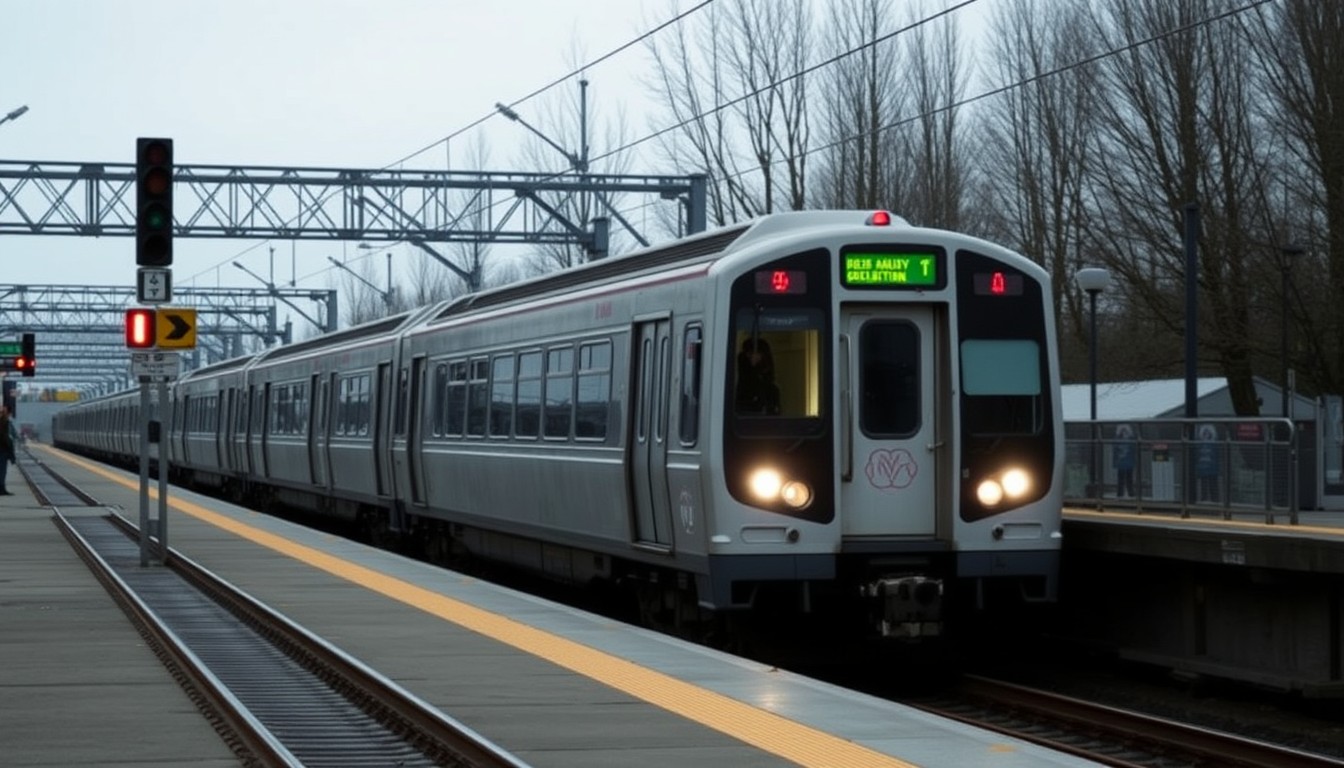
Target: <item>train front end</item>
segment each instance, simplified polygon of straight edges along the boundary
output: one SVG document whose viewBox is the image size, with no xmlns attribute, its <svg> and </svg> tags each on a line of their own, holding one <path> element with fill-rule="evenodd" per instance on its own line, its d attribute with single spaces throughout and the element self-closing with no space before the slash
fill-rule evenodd
<svg viewBox="0 0 1344 768">
<path fill-rule="evenodd" d="M 796 214 L 795 227 L 775 222 L 767 231 L 744 235 L 734 271 L 728 273 L 721 373 L 724 387 L 721 478 L 727 496 L 712 544 L 714 603 L 734 605 L 758 601 L 782 584 L 803 610 L 836 603 L 858 608 L 869 628 L 886 637 L 917 638 L 941 635 L 953 609 L 981 610 L 995 603 L 1051 602 L 1056 597 L 1061 503 L 1062 443 L 1051 294 L 1046 273 L 1031 261 L 986 242 L 953 233 L 913 228 L 888 213 Z"/>
</svg>

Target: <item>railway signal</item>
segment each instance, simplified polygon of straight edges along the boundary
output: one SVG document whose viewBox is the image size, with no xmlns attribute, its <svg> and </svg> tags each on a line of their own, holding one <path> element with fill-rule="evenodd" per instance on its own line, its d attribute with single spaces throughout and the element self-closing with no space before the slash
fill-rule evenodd
<svg viewBox="0 0 1344 768">
<path fill-rule="evenodd" d="M 156 311 L 151 308 L 134 308 L 126 310 L 125 335 L 126 346 L 131 349 L 151 349 L 155 347 L 157 342 L 156 325 Z"/>
<path fill-rule="evenodd" d="M 172 265 L 173 255 L 172 249 L 173 223 L 172 205 L 173 189 L 173 141 L 165 138 L 138 138 L 137 142 L 136 163 L 136 259 L 138 265 L 146 267 L 166 267 Z"/>
<path fill-rule="evenodd" d="M 15 368 L 21 372 L 22 377 L 31 377 L 35 376 L 36 361 L 35 356 L 35 333 L 25 333 L 21 335 L 20 354 L 15 361 Z"/>
</svg>

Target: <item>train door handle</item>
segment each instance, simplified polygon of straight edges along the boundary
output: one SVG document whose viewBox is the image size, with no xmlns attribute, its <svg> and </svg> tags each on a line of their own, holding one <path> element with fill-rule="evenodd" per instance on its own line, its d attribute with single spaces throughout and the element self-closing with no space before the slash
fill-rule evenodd
<svg viewBox="0 0 1344 768">
<path fill-rule="evenodd" d="M 926 445 L 927 450 L 931 452 L 935 451 L 941 448 L 945 445 L 945 441 L 938 441 Z"/>
</svg>

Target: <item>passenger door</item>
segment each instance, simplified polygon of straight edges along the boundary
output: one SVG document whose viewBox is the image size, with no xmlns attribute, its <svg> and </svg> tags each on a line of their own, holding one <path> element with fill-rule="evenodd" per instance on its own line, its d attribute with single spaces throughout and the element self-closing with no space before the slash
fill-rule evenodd
<svg viewBox="0 0 1344 768">
<path fill-rule="evenodd" d="M 843 308 L 841 315 L 841 514 L 845 536 L 932 536 L 936 534 L 938 463 L 942 450 L 935 394 L 936 335 L 931 308 L 920 305 L 873 308 Z"/>
<path fill-rule="evenodd" d="M 328 447 L 328 422 L 330 382 L 328 378 L 315 373 L 311 380 L 313 395 L 313 407 L 310 413 L 309 442 L 313 484 L 320 488 L 325 488 L 329 485 L 330 469 L 330 457 Z"/>
<path fill-rule="evenodd" d="M 631 390 L 633 401 L 631 432 L 629 443 L 631 496 L 635 505 L 634 533 L 636 542 L 667 548 L 672 547 L 671 509 L 667 478 L 668 400 L 671 360 L 670 319 L 665 318 L 637 323 L 633 336 L 634 381 Z"/>
</svg>

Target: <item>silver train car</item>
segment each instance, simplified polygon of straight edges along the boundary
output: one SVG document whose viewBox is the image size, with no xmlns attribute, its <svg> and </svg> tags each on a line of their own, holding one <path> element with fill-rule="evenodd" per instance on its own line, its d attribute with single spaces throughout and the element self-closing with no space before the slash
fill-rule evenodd
<svg viewBox="0 0 1344 768">
<path fill-rule="evenodd" d="M 1056 598 L 1062 501 L 1063 441 L 1052 295 L 1046 271 L 1019 254 L 963 234 L 913 227 L 888 212 L 827 211 L 778 214 L 189 372 L 174 385 L 163 431 L 173 478 L 259 503 L 273 502 L 362 521 L 377 538 L 409 542 L 435 557 L 468 556 L 505 561 L 572 582 L 604 581 L 633 587 L 647 618 L 675 624 L 741 611 L 789 611 L 853 617 L 874 634 L 908 639 L 941 634 L 955 611 L 1051 602 Z M 124 394 L 78 404 L 56 417 L 52 434 L 59 447 L 128 459 L 136 451 L 138 401 Z"/>
</svg>

